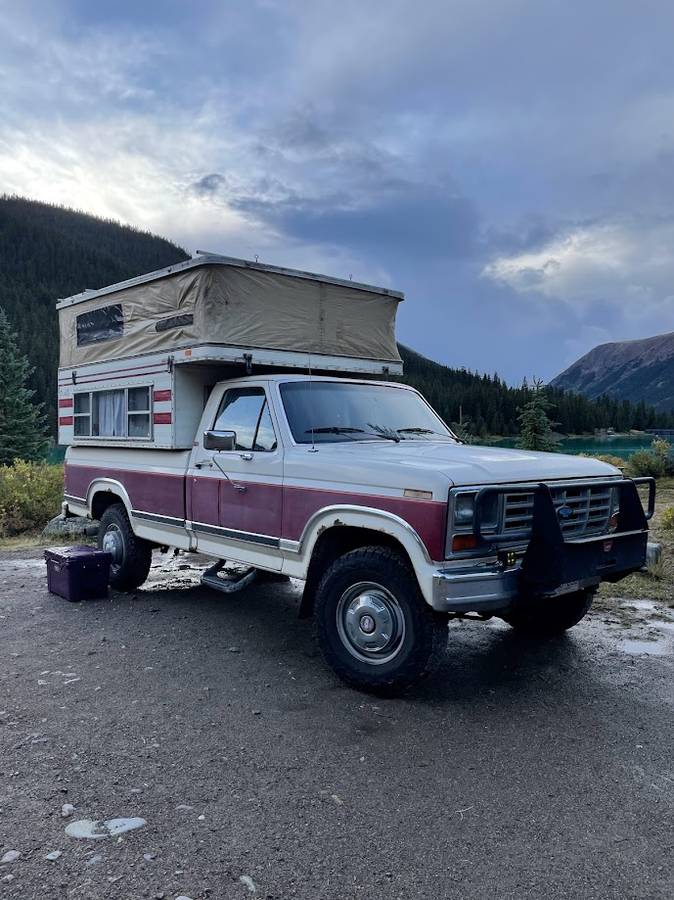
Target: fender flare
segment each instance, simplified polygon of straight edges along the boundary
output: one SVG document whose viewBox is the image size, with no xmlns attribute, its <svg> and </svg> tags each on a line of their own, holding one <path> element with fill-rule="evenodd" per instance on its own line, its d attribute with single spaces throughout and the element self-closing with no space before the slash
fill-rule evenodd
<svg viewBox="0 0 674 900">
<path fill-rule="evenodd" d="M 341 504 L 322 508 L 313 514 L 305 526 L 299 541 L 282 540 L 281 549 L 289 553 L 295 553 L 298 564 L 296 571 L 301 570 L 305 573 L 297 577 L 305 577 L 309 567 L 318 538 L 328 530 L 337 527 L 363 528 L 380 532 L 397 541 L 407 553 L 423 594 L 428 601 L 432 591 L 432 583 L 428 576 L 432 568 L 432 561 L 425 545 L 416 530 L 407 522 L 399 516 L 380 509 L 347 504 Z"/>
<path fill-rule="evenodd" d="M 98 478 L 91 482 L 87 490 L 87 496 L 86 500 L 88 512 L 91 516 L 92 511 L 93 499 L 97 493 L 111 494 L 118 497 L 123 503 L 126 509 L 127 515 L 132 519 L 132 505 L 128 494 L 122 483 L 114 479 L 106 478 Z"/>
</svg>

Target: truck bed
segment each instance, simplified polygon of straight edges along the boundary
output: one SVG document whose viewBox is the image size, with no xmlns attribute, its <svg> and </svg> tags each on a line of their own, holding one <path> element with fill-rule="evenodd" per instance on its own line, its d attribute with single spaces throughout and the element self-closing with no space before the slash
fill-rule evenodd
<svg viewBox="0 0 674 900">
<path fill-rule="evenodd" d="M 119 481 L 126 487 L 132 509 L 183 520 L 186 516 L 186 473 L 190 451 L 143 450 L 131 451 L 127 448 L 95 447 L 69 447 L 65 465 L 65 497 L 74 501 L 86 500 L 86 493 L 92 481 L 109 478 Z"/>
</svg>

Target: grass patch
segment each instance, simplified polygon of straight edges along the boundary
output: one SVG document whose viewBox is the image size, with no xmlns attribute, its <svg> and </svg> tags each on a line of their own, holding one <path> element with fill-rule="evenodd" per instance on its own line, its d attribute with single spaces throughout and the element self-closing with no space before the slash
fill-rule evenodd
<svg viewBox="0 0 674 900">
<path fill-rule="evenodd" d="M 669 524 L 668 510 L 674 505 L 674 478 L 666 477 L 658 480 L 657 487 L 655 513 L 650 523 L 650 540 L 662 544 L 662 560 L 648 571 L 636 573 L 615 584 L 604 583 L 599 590 L 599 597 L 614 597 L 655 600 L 670 605 L 674 604 L 674 531 Z"/>
<path fill-rule="evenodd" d="M 0 552 L 8 552 L 41 549 L 51 546 L 54 542 L 44 538 L 40 532 L 34 533 L 27 533 L 20 535 L 8 537 L 0 537 Z"/>
</svg>

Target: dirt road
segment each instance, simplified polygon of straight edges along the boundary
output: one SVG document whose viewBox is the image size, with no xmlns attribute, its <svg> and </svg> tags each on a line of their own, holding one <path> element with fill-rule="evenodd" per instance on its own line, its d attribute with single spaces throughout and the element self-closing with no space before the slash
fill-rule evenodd
<svg viewBox="0 0 674 900">
<path fill-rule="evenodd" d="M 315 654 L 309 623 L 296 619 L 299 593 L 295 585 L 259 585 L 238 596 L 222 597 L 196 585 L 197 574 L 183 558 L 153 570 L 153 582 L 133 596 L 112 595 L 110 600 L 72 604 L 47 594 L 42 557 L 38 551 L 0 556 L 0 828 L 2 855 L 21 856 L 0 866 L 0 894 L 9 898 L 114 898 L 318 900 L 387 900 L 391 898 L 672 898 L 674 891 L 674 610 L 656 602 L 611 601 L 564 638 L 542 645 L 519 638 L 502 623 L 453 623 L 441 671 L 403 699 L 379 700 L 343 687 Z M 120 818 L 142 819 L 146 823 L 116 836 L 80 840 L 65 833 L 74 822 Z"/>
</svg>

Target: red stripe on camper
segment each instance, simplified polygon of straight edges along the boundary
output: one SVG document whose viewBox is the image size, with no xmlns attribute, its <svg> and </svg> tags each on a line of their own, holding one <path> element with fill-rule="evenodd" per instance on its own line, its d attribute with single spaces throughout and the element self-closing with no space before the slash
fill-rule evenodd
<svg viewBox="0 0 674 900">
<path fill-rule="evenodd" d="M 171 424 L 172 420 L 172 416 L 170 412 L 162 412 L 154 414 L 154 425 L 167 425 Z"/>
<path fill-rule="evenodd" d="M 170 401 L 172 398 L 172 392 L 169 388 L 169 390 L 155 390 L 153 394 L 153 398 L 155 402 L 159 402 Z"/>
<path fill-rule="evenodd" d="M 59 419 L 59 426 L 69 426 L 73 425 L 74 416 L 60 416 Z"/>
<path fill-rule="evenodd" d="M 58 404 L 59 408 L 73 408 L 73 398 L 63 398 L 58 400 Z"/>
</svg>

